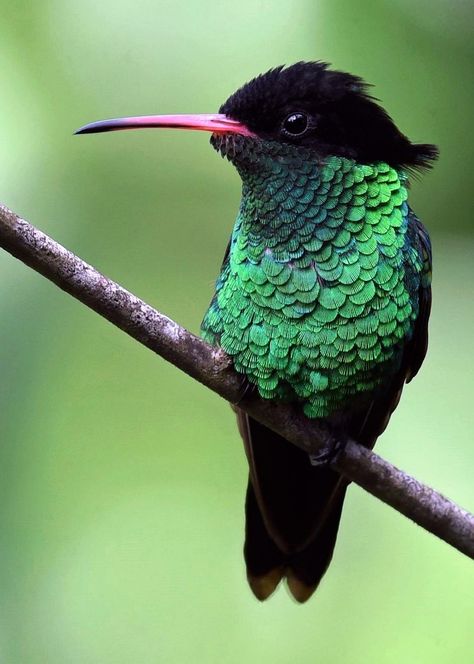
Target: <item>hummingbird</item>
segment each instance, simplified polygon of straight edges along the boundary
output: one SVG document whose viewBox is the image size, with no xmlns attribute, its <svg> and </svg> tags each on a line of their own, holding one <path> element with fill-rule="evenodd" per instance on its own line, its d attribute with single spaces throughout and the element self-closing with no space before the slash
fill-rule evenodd
<svg viewBox="0 0 474 664">
<path fill-rule="evenodd" d="M 330 427 L 341 441 L 348 437 L 371 449 L 385 428 L 399 400 L 404 385 L 416 375 L 426 355 L 431 301 L 431 247 L 428 233 L 408 204 L 409 176 L 430 166 L 439 153 L 435 145 L 412 143 L 398 128 L 360 77 L 330 68 L 326 63 L 316 61 L 276 67 L 248 82 L 231 95 L 216 114 L 144 116 L 106 120 L 83 126 L 77 134 L 149 127 L 193 129 L 211 132 L 211 145 L 234 165 L 242 181 L 242 197 L 213 297 L 202 324 L 203 338 L 226 351 L 247 387 L 264 399 L 294 403 L 307 418 L 314 418 Z M 270 596 L 283 579 L 296 601 L 305 602 L 317 588 L 333 556 L 348 480 L 255 420 L 236 407 L 238 423 L 249 465 L 244 552 L 249 586 L 260 601 Z"/>
</svg>

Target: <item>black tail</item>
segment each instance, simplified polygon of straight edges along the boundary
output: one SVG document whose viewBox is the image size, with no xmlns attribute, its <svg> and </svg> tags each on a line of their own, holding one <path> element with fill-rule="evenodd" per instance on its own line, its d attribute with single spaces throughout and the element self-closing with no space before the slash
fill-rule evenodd
<svg viewBox="0 0 474 664">
<path fill-rule="evenodd" d="M 282 578 L 286 577 L 288 586 L 294 597 L 301 602 L 306 601 L 317 587 L 332 558 L 347 483 L 336 473 L 329 469 L 312 466 L 306 453 L 243 413 L 238 413 L 240 430 L 243 436 L 250 467 L 250 474 L 246 502 L 246 535 L 244 551 L 249 583 L 255 595 L 262 600 L 266 599 L 274 590 Z"/>
</svg>

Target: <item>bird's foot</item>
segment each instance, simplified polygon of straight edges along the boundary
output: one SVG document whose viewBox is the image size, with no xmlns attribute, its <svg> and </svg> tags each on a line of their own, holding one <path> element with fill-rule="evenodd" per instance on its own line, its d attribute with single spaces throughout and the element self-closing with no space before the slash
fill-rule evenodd
<svg viewBox="0 0 474 664">
<path fill-rule="evenodd" d="M 312 466 L 320 467 L 321 466 L 329 466 L 337 456 L 344 448 L 347 442 L 345 437 L 341 435 L 336 435 L 332 433 L 329 433 L 326 438 L 323 445 L 316 454 L 309 454 L 309 459 Z"/>
<path fill-rule="evenodd" d="M 243 402 L 245 398 L 250 397 L 256 388 L 256 386 L 251 383 L 246 376 L 242 376 L 241 383 L 239 387 L 239 397 L 237 401 L 233 405 L 237 407 Z"/>
</svg>

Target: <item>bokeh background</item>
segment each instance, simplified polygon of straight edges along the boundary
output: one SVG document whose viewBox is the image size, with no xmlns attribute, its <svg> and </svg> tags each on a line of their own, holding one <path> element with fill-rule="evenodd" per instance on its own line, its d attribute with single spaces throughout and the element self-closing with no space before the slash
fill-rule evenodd
<svg viewBox="0 0 474 664">
<path fill-rule="evenodd" d="M 471 561 L 354 486 L 349 491 L 334 561 L 315 598 L 298 607 L 282 587 L 266 604 L 259 604 L 247 589 L 241 553 L 246 466 L 233 416 L 226 404 L 2 251 L 0 255 L 0 663 L 11 664 L 285 663 L 372 664 L 471 662 L 474 609 L 474 569 Z M 208 303 L 239 200 L 239 179 L 229 164 L 218 159 L 203 133 L 155 131 L 75 137 L 71 131 L 88 121 L 128 114 L 216 111 L 221 102 L 244 81 L 276 64 L 320 58 L 366 78 L 398 124 L 414 140 L 439 143 L 442 156 L 434 171 L 413 182 L 411 202 L 432 233 L 435 263 L 430 353 L 419 377 L 408 387 L 377 452 L 468 508 L 474 509 L 473 305 L 472 144 L 472 4 L 445 1 L 255 0 L 216 3 L 210 0 L 0 1 L 0 200 L 153 305 L 195 332 Z"/>
</svg>

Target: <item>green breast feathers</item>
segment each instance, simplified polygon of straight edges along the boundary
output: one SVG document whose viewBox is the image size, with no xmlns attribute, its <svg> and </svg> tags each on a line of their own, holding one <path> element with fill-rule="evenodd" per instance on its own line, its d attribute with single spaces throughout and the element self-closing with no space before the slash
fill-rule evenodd
<svg viewBox="0 0 474 664">
<path fill-rule="evenodd" d="M 356 398 L 371 393 L 398 367 L 404 342 L 410 338 L 418 311 L 418 288 L 424 276 L 423 258 L 409 230 L 414 218 L 407 204 L 406 177 L 384 163 L 360 165 L 349 159 L 332 156 L 321 165 L 303 163 L 300 169 L 282 168 L 263 179 L 256 173 L 248 175 L 244 181 L 243 196 L 228 252 L 217 283 L 216 294 L 204 319 L 202 329 L 204 338 L 223 347 L 233 359 L 236 370 L 246 375 L 263 398 L 300 401 L 308 417 L 325 417 L 335 413 Z"/>
</svg>

